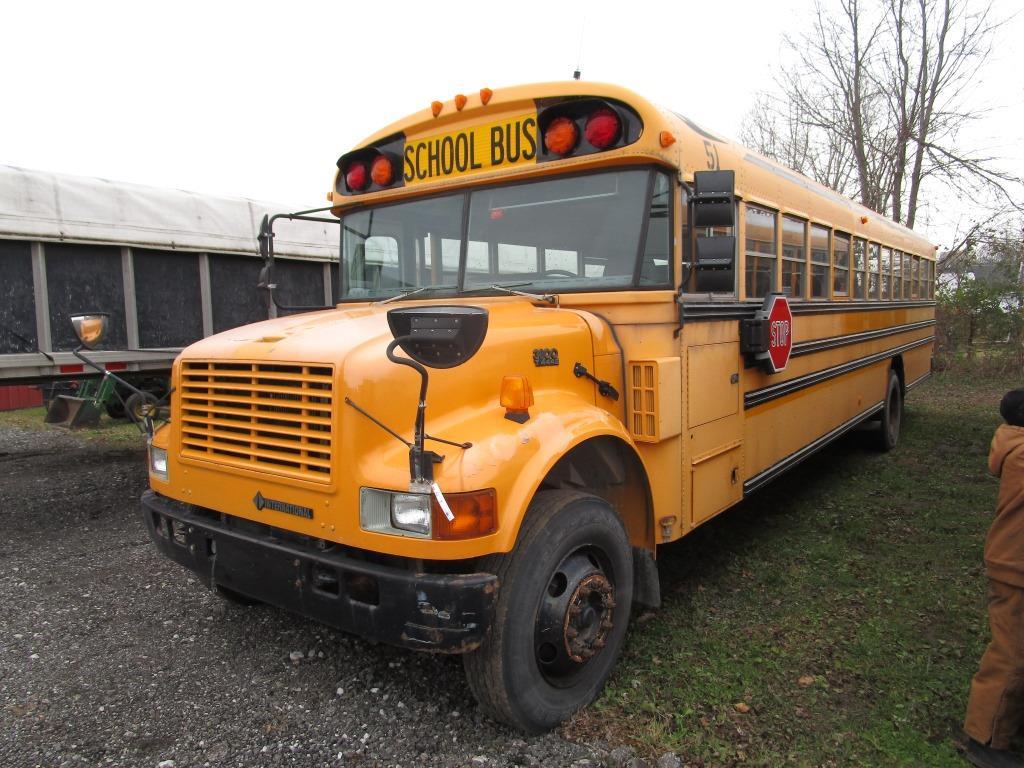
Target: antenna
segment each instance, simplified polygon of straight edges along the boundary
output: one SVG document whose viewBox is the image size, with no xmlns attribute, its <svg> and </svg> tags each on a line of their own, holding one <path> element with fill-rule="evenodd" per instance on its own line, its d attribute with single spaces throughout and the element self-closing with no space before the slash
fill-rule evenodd
<svg viewBox="0 0 1024 768">
<path fill-rule="evenodd" d="M 581 80 L 582 59 L 585 25 L 586 18 L 584 17 L 581 23 L 577 61 L 576 67 L 573 73 L 573 79 L 577 81 Z"/>
</svg>

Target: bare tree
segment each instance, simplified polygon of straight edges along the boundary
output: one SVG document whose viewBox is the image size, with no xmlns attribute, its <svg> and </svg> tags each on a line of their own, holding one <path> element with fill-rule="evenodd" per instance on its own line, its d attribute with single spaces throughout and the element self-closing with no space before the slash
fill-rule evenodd
<svg viewBox="0 0 1024 768">
<path fill-rule="evenodd" d="M 913 227 L 919 208 L 922 184 L 928 180 L 1000 193 L 1011 207 L 1022 208 L 1013 195 L 1023 180 L 998 169 L 995 158 L 959 146 L 960 131 L 979 115 L 965 104 L 970 88 L 988 56 L 998 22 L 993 22 L 989 4 L 972 9 L 972 0 L 838 0 L 838 10 L 830 12 L 817 3 L 810 30 L 785 42 L 794 64 L 777 78 L 775 94 L 763 94 L 748 115 L 742 136 L 758 150 L 857 199 L 864 205 Z"/>
</svg>

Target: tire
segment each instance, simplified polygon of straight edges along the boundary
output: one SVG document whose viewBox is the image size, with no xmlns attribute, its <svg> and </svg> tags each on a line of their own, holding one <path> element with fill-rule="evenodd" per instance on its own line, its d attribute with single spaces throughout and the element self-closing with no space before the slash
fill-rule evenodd
<svg viewBox="0 0 1024 768">
<path fill-rule="evenodd" d="M 127 418 L 127 412 L 123 403 L 117 399 L 115 394 L 115 399 L 109 400 L 105 405 L 106 412 L 111 419 L 123 419 Z"/>
<path fill-rule="evenodd" d="M 898 444 L 903 417 L 903 398 L 899 378 L 895 371 L 890 367 L 888 374 L 885 398 L 877 435 L 877 448 L 882 452 L 888 452 L 896 448 Z"/>
<path fill-rule="evenodd" d="M 129 419 L 136 423 L 142 423 L 148 409 L 152 416 L 156 417 L 156 405 L 159 399 L 150 392 L 144 390 L 140 393 L 134 393 L 125 401 L 125 411 Z"/>
<path fill-rule="evenodd" d="M 241 594 L 229 588 L 217 584 L 214 590 L 218 596 L 227 602 L 236 605 L 244 607 L 248 607 L 260 605 L 261 601 Z"/>
<path fill-rule="evenodd" d="M 468 683 L 481 708 L 491 717 L 529 734 L 547 731 L 590 702 L 600 693 L 617 659 L 626 634 L 633 594 L 632 550 L 620 519 L 603 499 L 572 491 L 543 491 L 532 501 L 513 551 L 485 558 L 480 570 L 497 574 L 500 586 L 490 629 L 482 647 L 462 657 Z"/>
</svg>

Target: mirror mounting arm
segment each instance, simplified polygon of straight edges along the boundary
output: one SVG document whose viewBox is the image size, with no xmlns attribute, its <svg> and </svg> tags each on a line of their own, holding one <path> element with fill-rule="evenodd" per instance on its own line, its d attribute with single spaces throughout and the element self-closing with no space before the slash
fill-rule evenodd
<svg viewBox="0 0 1024 768">
<path fill-rule="evenodd" d="M 409 451 L 411 483 L 415 486 L 429 486 L 433 481 L 433 464 L 442 461 L 443 457 L 432 451 L 424 450 L 426 397 L 429 380 L 428 372 L 423 365 L 412 359 L 395 355 L 394 351 L 402 343 L 411 337 L 403 336 L 393 340 L 386 349 L 386 356 L 391 362 L 412 368 L 420 374 L 421 380 L 414 430 L 414 439 Z"/>
</svg>

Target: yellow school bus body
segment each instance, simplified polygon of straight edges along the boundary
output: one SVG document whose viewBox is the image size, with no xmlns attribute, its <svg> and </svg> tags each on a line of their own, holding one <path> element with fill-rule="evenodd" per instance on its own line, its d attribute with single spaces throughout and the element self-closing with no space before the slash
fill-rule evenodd
<svg viewBox="0 0 1024 768">
<path fill-rule="evenodd" d="M 685 535 L 845 431 L 882 411 L 892 370 L 903 393 L 930 373 L 934 321 L 934 247 L 912 232 L 623 88 L 578 81 L 499 89 L 437 104 L 385 128 L 359 145 L 365 148 L 400 134 L 409 148 L 408 183 L 385 191 L 346 195 L 337 176 L 328 198 L 337 216 L 366 206 L 435 195 L 440 192 L 624 166 L 658 167 L 671 173 L 671 288 L 560 293 L 555 306 L 517 296 L 493 295 L 381 304 L 348 301 L 326 311 L 289 316 L 221 333 L 189 347 L 175 364 L 172 424 L 157 433 L 153 445 L 167 449 L 168 480 L 152 475 L 151 486 L 162 497 L 321 542 L 420 562 L 467 561 L 514 550 L 532 500 L 558 462 L 598 444 L 613 452 L 623 471 L 618 481 L 599 491 L 620 517 L 637 558 Z M 426 421 L 428 434 L 473 446 L 429 445 L 444 458 L 436 467 L 435 479 L 446 495 L 494 489 L 498 527 L 486 536 L 446 541 L 373 532 L 360 527 L 360 488 L 406 490 L 410 480 L 407 448 L 349 404 L 349 400 L 408 438 L 419 382 L 415 372 L 389 363 L 383 352 L 391 338 L 386 313 L 396 306 L 455 304 L 484 307 L 491 320 L 480 352 L 460 367 L 431 371 Z M 191 383 L 223 364 L 327 377 L 330 401 L 320 413 L 331 426 L 329 460 L 315 472 L 282 472 L 256 458 L 198 455 L 186 429 L 197 402 Z M 538 105 L 579 95 L 618 100 L 636 111 L 644 130 L 626 147 L 544 163 L 524 161 L 429 177 L 429 146 L 460 131 L 483 152 L 488 133 L 538 114 Z M 762 299 L 745 295 L 745 211 L 754 205 L 775 216 L 773 290 L 782 289 L 783 214 L 803 220 L 804 297 L 792 296 L 794 349 L 786 370 L 770 375 L 741 352 L 741 323 L 753 316 Z M 920 267 L 914 299 L 851 298 L 832 294 L 833 264 L 827 273 L 828 296 L 810 298 L 811 227 L 815 223 L 847 237 L 914 256 Z M 732 294 L 693 290 L 693 236 L 681 190 L 707 169 L 735 170 L 737 252 Z M 528 422 L 508 420 L 498 400 L 503 379 L 526 376 L 535 395 Z M 601 395 L 592 381 L 570 375 L 575 361 L 622 394 L 617 401 Z M 310 511 L 302 516 L 252 503 L 260 494 Z M 558 348 L 559 366 L 536 367 L 531 356 L 537 348 Z M 538 723 L 499 711 L 500 718 L 530 730 Z M 894 284 L 874 263 L 875 283 Z M 847 294 L 854 293 L 854 264 L 851 258 Z M 859 275 L 869 285 L 870 262 Z M 216 418 L 203 428 L 216 435 Z"/>
<path fill-rule="evenodd" d="M 745 306 L 740 279 L 740 295 L 726 306 L 685 302 L 681 330 L 676 291 L 623 291 L 563 294 L 558 305 L 584 314 L 572 317 L 511 298 L 474 298 L 518 328 L 520 362 L 537 346 L 560 346 L 559 335 L 592 311 L 590 326 L 601 344 L 602 374 L 626 395 L 616 404 L 596 395 L 590 382 L 506 362 L 515 357 L 508 348 L 485 345 L 478 358 L 432 382 L 431 403 L 447 403 L 450 398 L 477 405 L 430 419 L 433 434 L 475 443 L 470 452 L 443 446 L 439 485 L 454 492 L 490 486 L 497 490 L 500 525 L 494 535 L 462 541 L 418 540 L 362 531 L 351 510 L 360 486 L 399 488 L 408 482 L 405 450 L 336 398 L 333 412 L 343 439 L 333 457 L 332 483 L 326 486 L 198 461 L 180 463 L 180 445 L 168 445 L 171 483 L 161 491 L 182 501 L 216 498 L 222 511 L 310 535 L 392 554 L 421 558 L 461 559 L 511 549 L 523 514 L 545 474 L 563 454 L 590 438 L 605 434 L 629 444 L 643 463 L 647 488 L 634 487 L 622 503 L 633 543 L 650 548 L 675 539 L 741 498 L 744 483 L 882 401 L 887 358 L 759 405 L 744 406 L 750 393 L 932 337 L 932 303 L 888 308 L 877 302 L 850 301 L 848 307 L 793 303 L 795 354 L 784 373 L 769 375 L 743 365 L 739 349 L 737 309 Z M 363 205 L 502 180 L 539 177 L 619 164 L 656 163 L 673 168 L 686 183 L 707 166 L 737 169 L 737 198 L 792 213 L 901 250 L 931 257 L 935 249 L 913 233 L 815 183 L 716 136 L 620 87 L 574 82 L 498 89 L 485 107 L 474 94 L 461 112 L 449 100 L 435 119 L 429 107 L 369 137 L 361 146 L 402 131 L 409 141 L 452 132 L 465 125 L 498 123 L 535 110 L 535 99 L 589 94 L 620 99 L 638 111 L 645 126 L 639 141 L 623 149 L 540 165 L 516 165 L 353 198 L 330 193 L 339 215 L 352 203 Z M 377 338 L 390 340 L 382 308 L 345 304 L 326 314 L 278 319 L 224 333 L 190 347 L 182 358 L 336 364 L 324 354 L 331 340 L 347 324 L 373 325 Z M 675 435 L 653 444 L 632 439 L 624 411 L 630 399 L 622 374 L 629 361 L 679 358 L 680 391 L 660 392 L 659 409 L 680 415 Z M 416 375 L 402 370 L 403 388 L 381 387 L 396 376 L 376 347 L 364 360 L 346 359 L 339 390 L 399 430 L 415 407 Z M 526 373 L 536 393 L 536 418 L 521 426 L 501 418 L 498 396 L 502 375 Z M 293 500 L 318 511 L 313 520 L 253 509 L 251 497 L 279 484 Z M 902 352 L 905 384 L 913 384 L 930 371 L 931 341 Z M 912 325 L 916 329 L 818 351 L 808 349 L 814 342 Z M 286 342 L 290 329 L 320 325 L 323 336 L 304 334 L 299 347 Z M 676 227 L 673 260 L 678 291 L 682 243 Z M 675 195 L 674 223 L 683 216 L 679 196 Z M 673 137 L 668 147 L 661 146 L 663 132 Z M 477 378 L 476 368 L 494 373 Z M 282 341 L 259 341 L 281 335 Z"/>
</svg>

